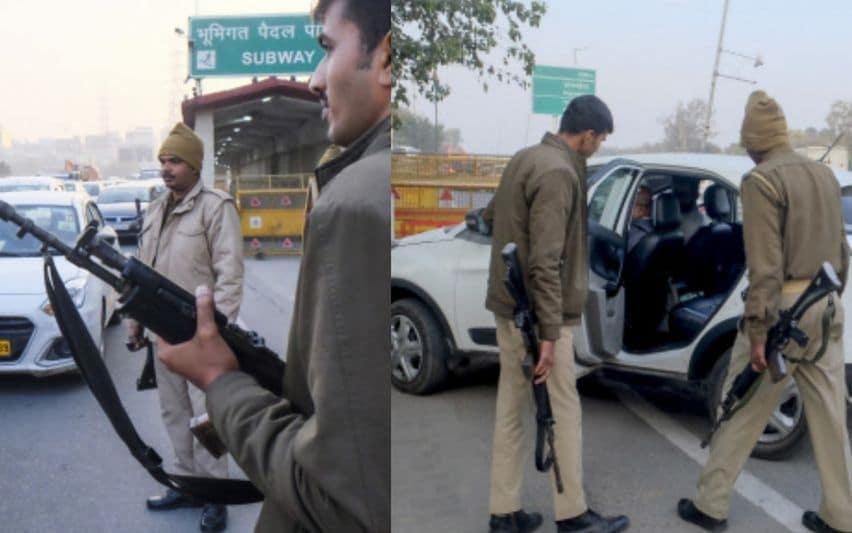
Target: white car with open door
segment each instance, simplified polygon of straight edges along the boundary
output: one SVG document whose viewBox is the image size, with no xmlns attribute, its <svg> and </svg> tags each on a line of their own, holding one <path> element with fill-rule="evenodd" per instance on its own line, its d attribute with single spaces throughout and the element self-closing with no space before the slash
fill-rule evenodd
<svg viewBox="0 0 852 533">
<path fill-rule="evenodd" d="M 56 374 L 76 369 L 69 347 L 58 326 L 45 290 L 41 242 L 29 235 L 20 240 L 16 235 L 18 227 L 0 219 L 0 343 L 0 374 L 26 374 L 41 376 Z M 55 235 L 65 244 L 73 246 L 82 230 L 92 221 L 97 221 L 100 236 L 119 251 L 116 232 L 106 225 L 93 200 L 86 194 L 46 191 L 0 193 L 0 199 L 12 205 L 23 216 L 31 219 L 39 226 Z M 85 270 L 70 263 L 63 256 L 55 255 L 54 260 L 61 277 L 97 346 L 103 351 L 103 332 L 115 310 L 118 295 L 111 287 Z"/>
<path fill-rule="evenodd" d="M 743 305 L 742 294 L 746 286 L 741 209 L 738 194 L 741 177 L 754 165 L 747 157 L 703 154 L 649 154 L 591 159 L 588 182 L 590 274 L 588 304 L 574 337 L 578 377 L 597 370 L 611 377 L 649 375 L 689 384 L 705 398 L 710 416 L 714 416 Z M 416 394 L 426 394 L 442 384 L 451 372 L 481 358 L 496 360 L 497 348 L 493 315 L 484 308 L 490 256 L 490 238 L 463 223 L 395 241 L 391 257 L 392 279 L 391 309 L 392 383 L 400 390 Z M 805 433 L 804 408 L 795 385 L 792 381 L 756 446 L 755 455 L 771 459 L 786 456 Z M 630 220 L 640 187 L 651 195 L 651 218 L 640 225 Z M 852 196 L 852 172 L 834 171 L 845 195 Z M 852 343 L 846 343 L 846 382 L 852 386 Z M 846 308 L 852 308 L 852 291 L 846 289 L 842 299 Z M 850 330 L 851 313 L 847 314 L 845 332 Z"/>
</svg>

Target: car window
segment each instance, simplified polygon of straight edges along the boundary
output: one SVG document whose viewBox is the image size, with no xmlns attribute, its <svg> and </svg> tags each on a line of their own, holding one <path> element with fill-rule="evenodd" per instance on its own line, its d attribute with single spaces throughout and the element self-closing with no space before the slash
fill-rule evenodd
<svg viewBox="0 0 852 533">
<path fill-rule="evenodd" d="M 35 224 L 57 236 L 61 241 L 70 246 L 74 245 L 80 230 L 78 217 L 75 209 L 70 206 L 56 206 L 25 205 L 16 207 L 17 212 L 24 217 L 32 219 Z M 9 256 L 40 256 L 42 246 L 40 242 L 30 235 L 26 235 L 23 239 L 18 239 L 16 235 L 18 228 L 11 223 L 0 221 L 0 255 Z"/>
<path fill-rule="evenodd" d="M 605 177 L 595 189 L 589 202 L 588 215 L 589 219 L 609 229 L 614 229 L 618 218 L 619 213 L 632 179 L 638 174 L 638 170 L 630 167 L 618 167 Z"/>
</svg>

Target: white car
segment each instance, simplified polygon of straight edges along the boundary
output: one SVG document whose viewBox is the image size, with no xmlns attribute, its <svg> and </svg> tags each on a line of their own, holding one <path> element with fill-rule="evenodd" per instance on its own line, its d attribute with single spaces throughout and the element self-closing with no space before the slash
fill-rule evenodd
<svg viewBox="0 0 852 533">
<path fill-rule="evenodd" d="M 46 376 L 76 369 L 69 348 L 60 331 L 45 291 L 40 242 L 29 235 L 20 240 L 16 235 L 18 227 L 0 220 L 0 301 L 0 373 L 13 373 Z M 18 212 L 59 237 L 66 244 L 73 245 L 81 232 L 90 221 L 96 220 L 100 228 L 99 234 L 118 248 L 117 236 L 112 228 L 106 227 L 97 207 L 88 195 L 64 192 L 37 191 L 0 193 L 0 199 L 14 206 Z M 113 289 L 91 274 L 67 261 L 64 257 L 56 255 L 54 259 L 61 276 L 97 345 L 103 349 L 103 330 L 115 311 L 117 295 Z"/>
<path fill-rule="evenodd" d="M 740 297 L 746 286 L 740 203 L 738 197 L 739 180 L 754 165 L 747 157 L 703 154 L 651 154 L 591 159 L 588 183 L 590 276 L 588 303 L 574 337 L 578 378 L 597 369 L 607 376 L 648 375 L 690 384 L 706 399 L 709 413 L 714 416 L 744 300 Z M 419 395 L 439 387 L 452 371 L 482 357 L 496 361 L 497 352 L 494 316 L 484 308 L 491 248 L 490 238 L 463 223 L 395 241 L 391 256 L 392 284 L 391 300 L 392 382 L 398 389 Z M 755 455 L 777 459 L 789 453 L 805 432 L 803 405 L 792 382 L 755 449 Z M 650 188 L 657 217 L 652 231 L 627 252 L 631 228 L 631 212 L 639 185 Z M 683 210 L 673 192 L 675 185 L 687 204 L 694 193 L 689 219 L 703 221 L 703 228 L 685 240 Z M 852 172 L 835 171 L 844 193 L 852 196 Z M 852 343 L 846 342 L 846 382 L 852 385 Z M 847 308 L 852 308 L 852 290 L 845 290 L 842 300 Z M 850 331 L 851 312 L 846 317 L 845 332 Z"/>
</svg>

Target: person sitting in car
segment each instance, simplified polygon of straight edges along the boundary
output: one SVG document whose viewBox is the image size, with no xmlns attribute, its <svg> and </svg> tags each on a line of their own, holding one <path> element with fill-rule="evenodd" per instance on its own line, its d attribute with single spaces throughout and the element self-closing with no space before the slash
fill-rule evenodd
<svg viewBox="0 0 852 533">
<path fill-rule="evenodd" d="M 711 222 L 708 216 L 700 211 L 697 204 L 699 185 L 696 179 L 673 177 L 673 192 L 677 196 L 680 206 L 682 222 L 681 223 L 681 229 L 684 235 L 684 242 L 688 242 L 695 233 L 701 227 Z"/>
<path fill-rule="evenodd" d="M 632 250 L 637 243 L 646 235 L 653 231 L 653 224 L 651 218 L 651 210 L 652 194 L 650 189 L 646 185 L 641 185 L 637 192 L 635 202 L 631 214 L 631 223 L 628 232 L 628 253 Z"/>
</svg>

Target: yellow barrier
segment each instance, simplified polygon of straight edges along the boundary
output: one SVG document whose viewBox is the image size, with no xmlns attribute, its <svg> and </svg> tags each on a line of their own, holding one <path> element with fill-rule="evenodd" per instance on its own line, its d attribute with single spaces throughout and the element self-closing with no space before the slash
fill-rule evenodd
<svg viewBox="0 0 852 533">
<path fill-rule="evenodd" d="M 394 181 L 392 185 L 392 198 L 394 214 L 394 235 L 398 238 L 440 227 L 456 224 L 463 221 L 465 214 L 472 209 L 485 207 L 492 198 L 498 184 L 497 180 L 492 179 L 485 181 L 451 181 Z"/>
<path fill-rule="evenodd" d="M 237 205 L 239 209 L 244 242 L 244 254 L 249 255 L 282 255 L 301 254 L 302 250 L 308 180 L 311 174 L 288 175 L 240 176 L 234 180 L 233 185 Z"/>
</svg>

